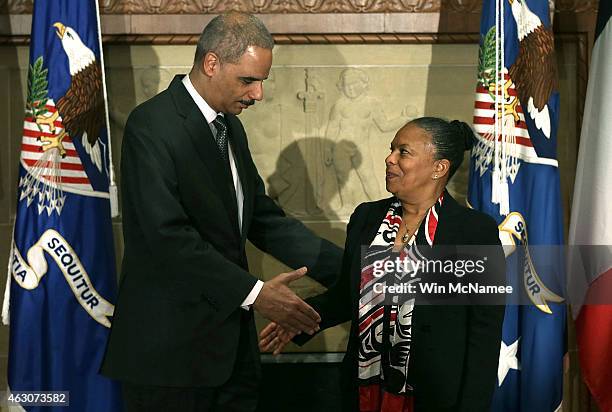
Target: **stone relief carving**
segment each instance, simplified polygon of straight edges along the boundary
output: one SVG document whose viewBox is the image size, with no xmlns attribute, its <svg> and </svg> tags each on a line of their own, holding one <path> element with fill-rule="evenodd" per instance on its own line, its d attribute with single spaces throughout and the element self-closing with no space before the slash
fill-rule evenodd
<svg viewBox="0 0 612 412">
<path fill-rule="evenodd" d="M 231 10 L 259 13 L 330 13 L 345 12 L 356 13 L 379 12 L 411 12 L 434 11 L 439 9 L 441 0 L 307 0 L 297 0 L 293 1 L 283 0 L 207 0 L 185 1 L 149 0 L 138 2 L 127 0 L 108 0 L 113 6 L 103 10 L 107 13 L 131 13 L 156 14 L 161 12 L 166 14 L 219 13 Z"/>
<path fill-rule="evenodd" d="M 372 82 L 366 70 L 355 68 L 315 68 L 287 69 L 275 68 L 264 86 L 265 99 L 241 115 L 249 136 L 251 151 L 270 195 L 289 213 L 297 217 L 336 219 L 346 219 L 358 203 L 384 197 L 384 155 L 394 132 L 417 113 L 417 108 L 411 104 L 401 109 L 386 104 L 380 91 L 370 87 Z M 399 112 L 392 117 L 386 113 Z"/>
<path fill-rule="evenodd" d="M 364 200 L 375 200 L 384 196 L 379 184 L 382 177 L 372 173 L 375 168 L 375 161 L 372 155 L 377 151 L 375 145 L 385 145 L 389 143 L 376 138 L 382 132 L 394 132 L 409 120 L 409 114 L 416 114 L 416 108 L 408 105 L 399 117 L 389 119 L 382 109 L 384 105 L 380 98 L 369 95 L 369 78 L 365 71 L 353 67 L 342 70 L 337 85 L 342 95 L 331 108 L 325 136 L 328 143 L 324 149 L 324 158 L 325 166 L 332 169 L 337 181 L 337 189 L 343 214 L 350 213 L 356 204 Z M 332 193 L 323 193 L 327 197 Z"/>
<path fill-rule="evenodd" d="M 233 10 L 264 14 L 281 13 L 384 13 L 393 12 L 408 13 L 438 12 L 442 11 L 480 13 L 482 1 L 478 0 L 324 0 L 275 0 L 100 0 L 100 6 L 103 14 L 195 14 L 206 13 L 215 14 Z M 597 12 L 598 0 L 556 0 L 556 11 L 573 12 Z M 0 11 L 6 11 L 10 14 L 28 14 L 32 12 L 32 0 L 0 0 Z"/>
<path fill-rule="evenodd" d="M 589 12 L 596 13 L 598 9 L 598 2 L 594 0 L 555 0 L 555 11 L 572 12 L 580 13 L 585 12 Z"/>
<path fill-rule="evenodd" d="M 275 160 L 275 170 L 266 170 L 266 160 L 258 161 L 254 153 L 256 164 L 264 163 L 264 170 L 259 172 L 266 178 L 269 195 L 280 203 L 287 212 L 295 216 L 321 216 L 330 208 L 321 197 L 320 187 L 324 185 L 325 179 L 323 168 L 321 122 L 325 107 L 325 93 L 317 75 L 307 68 L 301 72 L 303 86 L 294 91 L 289 88 L 283 93 L 285 100 L 279 105 L 281 140 L 281 151 L 271 152 L 265 148 L 254 150 L 262 153 L 262 157 Z M 269 118 L 264 121 L 259 115 L 254 122 L 253 134 L 249 131 L 249 136 L 256 136 L 261 123 L 270 122 Z M 250 122 L 246 121 L 247 129 L 250 129 Z M 252 147 L 261 145 L 253 141 Z M 276 157 L 269 155 L 277 152 Z M 263 109 L 270 103 L 264 103 Z M 270 89 L 268 84 L 264 90 Z M 273 85 L 275 91 L 278 87 Z"/>
</svg>

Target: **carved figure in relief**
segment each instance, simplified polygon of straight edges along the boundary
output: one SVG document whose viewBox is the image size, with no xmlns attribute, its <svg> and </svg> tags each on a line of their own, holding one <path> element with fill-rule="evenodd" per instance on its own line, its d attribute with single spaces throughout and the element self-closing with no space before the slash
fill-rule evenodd
<svg viewBox="0 0 612 412">
<path fill-rule="evenodd" d="M 283 149 L 277 159 L 275 172 L 267 178 L 269 195 L 279 203 L 286 212 L 294 216 L 306 217 L 322 216 L 330 207 L 325 200 L 338 193 L 337 189 L 327 191 L 332 195 L 325 198 L 321 195 L 325 186 L 325 178 L 323 171 L 321 120 L 323 114 L 325 94 L 322 89 L 316 73 L 307 68 L 304 72 L 304 89 L 297 92 L 295 96 L 300 102 L 300 117 L 291 117 L 290 113 L 283 112 L 283 124 L 288 126 L 286 141 L 281 142 Z M 295 126 L 303 123 L 303 130 Z M 334 182 L 336 177 L 332 176 Z"/>
<path fill-rule="evenodd" d="M 343 208 L 353 208 L 356 203 L 365 200 L 358 193 L 362 189 L 366 199 L 373 200 L 381 197 L 382 193 L 378 183 L 380 177 L 375 175 L 375 161 L 372 155 L 375 148 L 376 133 L 394 131 L 409 120 L 408 116 L 417 111 L 411 106 L 406 107 L 400 116 L 389 119 L 382 108 L 382 101 L 378 98 L 368 95 L 369 81 L 368 75 L 362 69 L 348 68 L 341 72 L 338 83 L 338 87 L 342 94 L 336 103 L 332 106 L 325 136 L 329 143 L 325 149 L 324 156 L 325 166 L 334 168 L 338 184 L 339 191 Z M 353 170 L 357 175 L 361 188 L 356 188 L 351 184 L 346 184 Z"/>
<path fill-rule="evenodd" d="M 172 77 L 168 71 L 164 69 L 154 68 L 148 68 L 143 71 L 140 77 L 141 94 L 137 97 L 143 101 L 144 101 L 149 99 L 161 91 L 166 89 L 169 84 Z"/>
</svg>

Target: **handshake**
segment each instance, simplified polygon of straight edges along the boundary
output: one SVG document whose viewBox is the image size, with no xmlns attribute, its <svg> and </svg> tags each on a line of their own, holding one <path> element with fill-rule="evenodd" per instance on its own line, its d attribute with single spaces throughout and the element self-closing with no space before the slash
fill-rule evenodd
<svg viewBox="0 0 612 412">
<path fill-rule="evenodd" d="M 320 316 L 317 312 L 294 293 L 288 286 L 292 282 L 304 276 L 307 272 L 307 268 L 303 267 L 292 272 L 280 274 L 271 280 L 265 283 L 253 305 L 254 309 L 272 322 L 264 328 L 260 334 L 259 346 L 262 351 L 272 351 L 276 356 L 286 344 L 295 336 L 303 332 L 311 335 L 319 331 Z"/>
</svg>

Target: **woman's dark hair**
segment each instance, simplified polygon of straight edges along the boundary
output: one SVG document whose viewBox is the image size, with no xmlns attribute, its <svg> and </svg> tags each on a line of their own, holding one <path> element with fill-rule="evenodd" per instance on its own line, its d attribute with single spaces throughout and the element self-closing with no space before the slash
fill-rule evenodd
<svg viewBox="0 0 612 412">
<path fill-rule="evenodd" d="M 469 125 L 462 121 L 454 120 L 450 122 L 440 118 L 432 117 L 422 117 L 412 120 L 410 123 L 426 131 L 431 136 L 433 144 L 435 148 L 435 156 L 436 160 L 445 159 L 449 160 L 450 164 L 449 175 L 449 181 L 463 162 L 464 151 L 472 149 L 474 138 L 474 134 Z"/>
</svg>

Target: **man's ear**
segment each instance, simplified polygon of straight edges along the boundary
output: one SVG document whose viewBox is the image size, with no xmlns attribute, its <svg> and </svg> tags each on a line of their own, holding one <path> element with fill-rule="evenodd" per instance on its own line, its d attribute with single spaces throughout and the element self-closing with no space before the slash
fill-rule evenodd
<svg viewBox="0 0 612 412">
<path fill-rule="evenodd" d="M 211 77 L 217 73 L 220 69 L 220 61 L 218 56 L 213 52 L 207 52 L 202 59 L 200 69 L 206 76 Z"/>
</svg>

